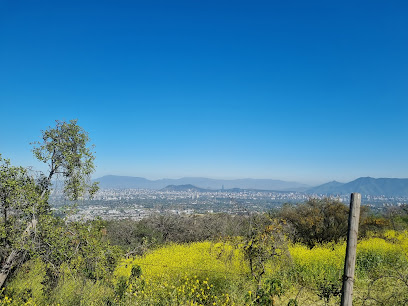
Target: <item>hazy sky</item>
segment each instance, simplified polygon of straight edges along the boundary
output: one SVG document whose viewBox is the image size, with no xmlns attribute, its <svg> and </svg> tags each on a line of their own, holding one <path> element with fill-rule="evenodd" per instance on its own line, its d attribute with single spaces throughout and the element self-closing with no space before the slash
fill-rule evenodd
<svg viewBox="0 0 408 306">
<path fill-rule="evenodd" d="M 153 179 L 166 177 L 201 176 L 216 178 L 273 178 L 313 184 L 331 180 L 348 181 L 361 176 L 386 177 L 408 177 L 408 1 L 402 1 L 195 1 L 85 1 L 8 1 L 0 0 L 0 153 L 17 164 L 38 166 L 31 154 L 29 143 L 39 139 L 41 130 L 53 125 L 55 120 L 78 119 L 78 124 L 88 131 L 96 149 L 97 177 L 107 174 L 140 176 Z"/>
</svg>

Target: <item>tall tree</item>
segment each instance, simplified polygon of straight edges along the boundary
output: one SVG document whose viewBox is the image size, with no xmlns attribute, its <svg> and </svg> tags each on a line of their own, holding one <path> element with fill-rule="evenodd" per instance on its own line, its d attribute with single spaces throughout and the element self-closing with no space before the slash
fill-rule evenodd
<svg viewBox="0 0 408 306">
<path fill-rule="evenodd" d="M 64 181 L 64 193 L 69 199 L 74 200 L 86 195 L 92 196 L 98 189 L 97 183 L 90 183 L 90 176 L 94 170 L 94 157 L 93 146 L 89 145 L 89 137 L 87 132 L 77 125 L 77 120 L 71 120 L 70 122 L 56 121 L 56 127 L 42 131 L 42 140 L 34 143 L 33 153 L 36 158 L 48 165 L 48 173 L 42 175 L 36 181 L 28 175 L 26 169 L 22 168 L 11 167 L 8 162 L 3 162 L 0 174 L 0 190 L 3 210 L 5 229 L 3 236 L 9 235 L 8 213 L 9 207 L 18 207 L 26 203 L 31 212 L 24 231 L 20 235 L 18 240 L 20 244 L 10 248 L 7 255 L 2 260 L 0 274 L 0 289 L 3 286 L 11 270 L 22 261 L 31 237 L 35 232 L 39 214 L 50 212 L 46 209 L 36 210 L 38 203 L 47 203 L 52 180 L 58 177 Z M 22 201 L 29 197 L 31 201 Z M 48 205 L 42 205 L 44 209 Z"/>
<path fill-rule="evenodd" d="M 77 120 L 72 120 L 68 123 L 63 121 L 56 121 L 56 127 L 42 132 L 42 141 L 33 143 L 34 147 L 33 152 L 37 159 L 47 164 L 49 169 L 48 175 L 46 179 L 46 187 L 48 188 L 51 183 L 51 179 L 57 175 L 64 180 L 64 192 L 71 200 L 76 200 L 87 192 L 93 195 L 97 190 L 97 183 L 90 184 L 90 176 L 95 169 L 94 164 L 93 145 L 88 147 L 89 137 L 87 132 L 77 125 Z"/>
</svg>

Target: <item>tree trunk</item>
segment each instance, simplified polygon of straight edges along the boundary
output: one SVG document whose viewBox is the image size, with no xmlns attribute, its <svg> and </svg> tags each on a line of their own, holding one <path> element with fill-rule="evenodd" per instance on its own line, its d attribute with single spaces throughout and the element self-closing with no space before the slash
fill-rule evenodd
<svg viewBox="0 0 408 306">
<path fill-rule="evenodd" d="M 20 259 L 23 252 L 20 250 L 12 250 L 10 254 L 7 258 L 0 271 L 0 290 L 4 285 L 11 270 L 16 266 Z M 37 224 L 37 220 L 33 219 L 27 226 L 26 230 L 23 233 L 23 237 L 25 238 L 29 237 L 33 229 L 35 229 L 35 228 Z"/>
<path fill-rule="evenodd" d="M 9 273 L 17 261 L 20 256 L 20 254 L 18 251 L 14 250 L 13 250 L 8 257 L 6 261 L 3 265 L 0 271 L 0 289 L 2 288 L 9 274 Z"/>
</svg>

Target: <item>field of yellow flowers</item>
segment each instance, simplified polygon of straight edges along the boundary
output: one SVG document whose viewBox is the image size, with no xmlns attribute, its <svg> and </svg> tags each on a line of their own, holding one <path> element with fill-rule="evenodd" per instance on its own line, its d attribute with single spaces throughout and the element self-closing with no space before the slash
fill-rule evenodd
<svg viewBox="0 0 408 306">
<path fill-rule="evenodd" d="M 131 259 L 124 259 L 114 272 L 117 289 L 122 281 L 124 303 L 139 305 L 238 305 L 251 304 L 250 296 L 256 291 L 256 285 L 250 277 L 248 265 L 240 249 L 226 243 L 201 242 L 181 245 L 177 244 L 162 247 L 144 256 Z M 338 304 L 340 298 L 341 282 L 345 252 L 345 243 L 320 245 L 310 249 L 303 245 L 293 244 L 289 246 L 290 260 L 282 263 L 280 258 L 275 258 L 267 264 L 266 271 L 263 279 L 279 279 L 281 284 L 281 294 L 274 299 L 275 305 L 288 305 L 290 300 L 299 305 L 313 305 Z M 406 302 L 408 287 L 406 282 L 408 277 L 408 233 L 389 231 L 384 234 L 382 238 L 374 237 L 360 241 L 358 247 L 355 289 L 355 305 L 361 305 L 399 305 Z M 140 273 L 132 276 L 135 266 Z"/>
<path fill-rule="evenodd" d="M 341 282 L 346 243 L 318 245 L 310 249 L 300 244 L 288 244 L 288 256 L 276 256 L 266 263 L 265 272 L 260 283 L 255 282 L 250 272 L 249 265 L 240 245 L 229 242 L 211 242 L 207 241 L 184 244 L 172 244 L 159 247 L 142 256 L 121 259 L 109 279 L 94 281 L 78 278 L 67 269 L 63 271 L 57 286 L 52 292 L 46 292 L 42 286 L 43 281 L 47 276 L 45 272 L 46 263 L 36 259 L 29 261 L 8 286 L 7 290 L 14 295 L 5 296 L 0 301 L 0 305 L 177 305 L 258 305 L 263 303 L 256 296 L 260 286 L 266 286 L 272 295 L 267 305 L 338 305 L 340 300 Z M 360 241 L 358 245 L 354 297 L 354 305 L 408 305 L 408 232 L 387 231 L 379 237 L 371 236 Z M 23 298 L 27 292 L 31 293 L 28 299 Z"/>
</svg>

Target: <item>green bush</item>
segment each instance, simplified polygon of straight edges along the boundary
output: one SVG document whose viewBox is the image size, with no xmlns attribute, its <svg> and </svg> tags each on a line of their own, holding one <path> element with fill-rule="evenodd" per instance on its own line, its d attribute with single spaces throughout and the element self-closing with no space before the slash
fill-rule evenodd
<svg viewBox="0 0 408 306">
<path fill-rule="evenodd" d="M 11 281 L 11 282 L 7 284 L 4 295 L 12 298 L 13 302 L 12 305 L 19 305 L 27 303 L 39 304 L 41 305 L 46 303 L 45 285 L 47 276 L 46 277 L 47 265 L 38 258 L 26 262 L 26 263 L 19 268 L 16 274 Z"/>
</svg>

